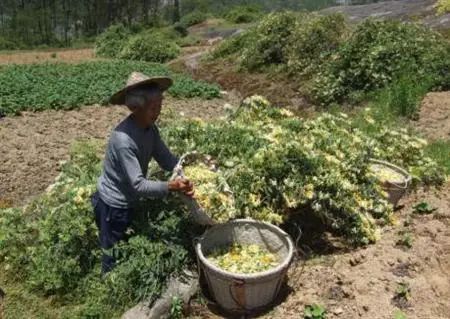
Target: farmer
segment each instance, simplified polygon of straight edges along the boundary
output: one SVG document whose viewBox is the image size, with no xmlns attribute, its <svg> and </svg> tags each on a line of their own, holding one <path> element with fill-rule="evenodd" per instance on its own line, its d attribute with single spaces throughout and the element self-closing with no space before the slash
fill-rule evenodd
<svg viewBox="0 0 450 319">
<path fill-rule="evenodd" d="M 163 170 L 172 171 L 179 160 L 170 151 L 161 138 L 157 127 L 155 123 L 160 114 L 163 98 L 163 92 L 172 85 L 172 79 L 165 77 L 156 77 L 150 78 L 140 73 L 133 72 L 124 88 L 112 96 L 111 103 L 115 104 L 126 105 L 131 112 L 113 131 L 109 140 L 103 165 L 103 170 L 97 184 L 97 192 L 93 194 L 91 199 L 95 214 L 96 223 L 100 233 L 99 237 L 101 249 L 111 249 L 119 241 L 125 239 L 126 231 L 130 225 L 133 215 L 133 207 L 141 197 L 163 198 L 170 192 L 181 192 L 189 196 L 193 196 L 193 186 L 190 181 L 180 178 L 168 182 L 160 181 L 150 181 L 146 177 L 149 162 L 154 159 Z M 110 271 L 115 265 L 115 258 L 110 254 L 104 253 L 102 259 L 102 273 L 104 274 Z"/>
</svg>

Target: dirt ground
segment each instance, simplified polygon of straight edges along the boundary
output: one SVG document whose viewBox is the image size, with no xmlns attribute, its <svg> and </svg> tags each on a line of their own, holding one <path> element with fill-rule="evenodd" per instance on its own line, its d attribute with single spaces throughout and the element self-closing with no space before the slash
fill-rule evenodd
<svg viewBox="0 0 450 319">
<path fill-rule="evenodd" d="M 401 202 L 405 206 L 396 213 L 396 224 L 383 229 L 382 237 L 379 242 L 366 248 L 346 251 L 330 246 L 323 250 L 308 251 L 316 257 L 306 259 L 299 259 L 290 269 L 288 283 L 282 295 L 287 295 L 275 308 L 259 317 L 269 319 L 284 318 L 288 319 L 301 318 L 306 305 L 317 303 L 323 305 L 327 310 L 327 319 L 345 318 L 388 319 L 394 318 L 394 313 L 400 309 L 406 314 L 408 319 L 450 319 L 450 200 L 449 195 L 450 187 L 448 183 L 443 189 L 428 191 L 421 190 L 408 196 Z M 220 318 L 224 316 L 213 306 L 206 307 L 193 303 L 191 318 Z M 421 216 L 412 213 L 412 208 L 416 203 L 425 200 L 437 209 L 433 214 Z M 409 297 L 405 298 L 398 297 L 397 291 L 400 283 L 404 283 L 410 288 Z M 412 247 L 408 248 L 396 243 L 403 237 L 402 232 L 408 233 L 412 240 Z"/>
<path fill-rule="evenodd" d="M 444 139 L 450 139 L 450 92 L 437 92 L 433 93 L 429 93 L 423 101 L 421 105 L 418 121 L 415 126 L 422 132 L 426 138 L 431 140 Z"/>
<path fill-rule="evenodd" d="M 73 63 L 91 60 L 95 59 L 94 53 L 93 49 L 59 49 L 49 50 L 51 49 L 43 51 L 17 51 L 9 53 L 4 53 L 0 54 L 0 64 L 29 64 L 33 63 L 54 62 L 68 62 Z"/>
<path fill-rule="evenodd" d="M 26 112 L 22 116 L 2 118 L 0 120 L 0 151 L 2 164 L 0 168 L 0 203 L 7 203 L 17 205 L 25 202 L 35 195 L 45 190 L 58 174 L 60 161 L 68 159 L 70 144 L 77 139 L 92 138 L 106 139 L 110 132 L 129 112 L 125 107 L 115 106 L 104 107 L 100 106 L 86 106 L 78 110 L 66 111 L 47 111 L 38 113 Z M 224 104 L 233 100 L 228 96 L 224 99 L 218 99 L 207 101 L 197 99 L 179 100 L 167 97 L 164 103 L 167 107 L 163 112 L 162 120 L 168 116 L 181 118 L 185 117 L 189 118 L 196 117 L 209 118 L 222 116 Z"/>
<path fill-rule="evenodd" d="M 291 108 L 298 111 L 305 112 L 313 111 L 313 106 L 303 97 L 302 93 L 298 91 L 298 86 L 296 83 L 287 81 L 280 76 L 275 76 L 270 77 L 266 74 L 245 72 L 236 70 L 236 65 L 229 61 L 221 60 L 220 63 L 215 62 L 200 61 L 211 48 L 205 47 L 204 51 L 198 51 L 194 53 L 186 55 L 169 64 L 174 71 L 189 73 L 195 79 L 218 83 L 223 89 L 232 92 L 236 95 L 244 97 L 252 95 L 263 95 L 276 105 Z"/>
</svg>

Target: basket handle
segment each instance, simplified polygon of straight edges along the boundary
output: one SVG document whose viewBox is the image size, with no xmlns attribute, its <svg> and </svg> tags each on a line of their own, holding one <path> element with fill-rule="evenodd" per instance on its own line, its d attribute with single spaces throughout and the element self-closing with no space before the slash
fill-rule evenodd
<svg viewBox="0 0 450 319">
<path fill-rule="evenodd" d="M 243 299 L 245 298 L 245 295 L 243 295 L 245 292 L 242 287 L 245 285 L 245 281 L 242 279 L 232 279 L 232 281 L 230 285 L 229 286 L 229 293 L 234 302 L 239 306 L 241 310 L 249 311 L 242 300 Z M 235 295 L 235 290 L 239 290 L 238 296 Z"/>
</svg>

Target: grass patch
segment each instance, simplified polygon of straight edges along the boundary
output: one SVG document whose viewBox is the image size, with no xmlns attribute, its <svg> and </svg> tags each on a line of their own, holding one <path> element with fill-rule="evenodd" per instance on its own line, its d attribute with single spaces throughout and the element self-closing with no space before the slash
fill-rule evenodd
<svg viewBox="0 0 450 319">
<path fill-rule="evenodd" d="M 55 63 L 48 64 L 16 65 L 0 67 L 0 113 L 4 115 L 18 114 L 22 111 L 38 111 L 48 109 L 72 109 L 83 105 L 100 104 L 106 104 L 112 94 L 123 86 L 131 71 L 138 71 L 148 75 L 171 75 L 174 80 L 174 85 L 167 91 L 171 96 L 183 98 L 199 97 L 209 99 L 221 96 L 218 86 L 195 80 L 185 75 L 173 73 L 165 65 L 142 62 L 126 61 L 116 60 L 118 61 L 94 61 L 77 64 Z"/>
<path fill-rule="evenodd" d="M 427 156 L 428 156 L 432 158 L 442 167 L 443 167 L 448 175 L 450 174 L 450 140 L 437 140 L 427 146 L 426 151 Z"/>
</svg>

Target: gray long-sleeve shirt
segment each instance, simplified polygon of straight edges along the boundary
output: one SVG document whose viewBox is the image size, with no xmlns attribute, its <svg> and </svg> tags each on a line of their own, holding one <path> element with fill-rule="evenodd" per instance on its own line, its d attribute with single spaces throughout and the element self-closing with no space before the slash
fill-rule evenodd
<svg viewBox="0 0 450 319">
<path fill-rule="evenodd" d="M 179 160 L 169 150 L 161 138 L 157 127 L 153 124 L 149 129 L 144 129 L 137 126 L 133 119 L 129 116 L 118 125 L 113 131 L 109 140 L 103 166 L 103 170 L 98 182 L 97 187 L 100 198 L 107 204 L 113 207 L 120 208 L 128 208 L 133 207 L 137 200 L 142 197 L 149 197 L 160 198 L 168 195 L 168 183 L 160 181 L 151 181 L 146 179 L 149 162 L 153 159 L 165 170 L 169 171 L 173 170 Z"/>
</svg>

